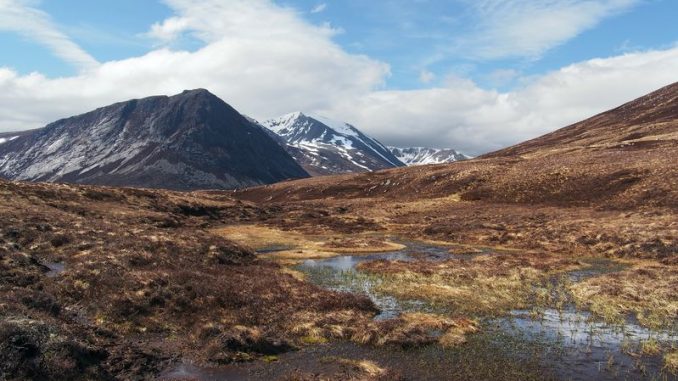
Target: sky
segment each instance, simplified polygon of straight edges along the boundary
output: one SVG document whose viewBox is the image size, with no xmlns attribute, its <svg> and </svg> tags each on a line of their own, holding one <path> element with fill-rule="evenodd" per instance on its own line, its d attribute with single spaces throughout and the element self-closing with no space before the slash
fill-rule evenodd
<svg viewBox="0 0 678 381">
<path fill-rule="evenodd" d="M 678 0 L 343 0 L 339 1 L 295 0 L 0 0 L 0 132 L 39 128 L 54 120 L 86 112 L 114 102 L 160 94 L 173 95 L 185 89 L 206 88 L 246 115 L 263 120 L 297 110 L 346 121 L 388 145 L 454 148 L 471 155 L 492 151 L 563 127 L 678 81 Z"/>
</svg>

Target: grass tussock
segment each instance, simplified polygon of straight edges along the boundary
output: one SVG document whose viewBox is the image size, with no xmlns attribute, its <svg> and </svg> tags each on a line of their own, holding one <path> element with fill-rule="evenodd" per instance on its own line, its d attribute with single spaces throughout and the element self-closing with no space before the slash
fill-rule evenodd
<svg viewBox="0 0 678 381">
<path fill-rule="evenodd" d="M 451 259 L 443 262 L 415 261 L 410 262 L 396 261 L 375 261 L 359 264 L 360 270 L 379 276 L 382 280 L 377 287 L 377 291 L 392 295 L 404 300 L 425 300 L 431 304 L 447 308 L 461 314 L 472 315 L 491 315 L 500 314 L 512 309 L 526 308 L 536 301 L 546 303 L 551 303 L 553 283 L 549 280 L 557 274 L 584 266 L 580 262 L 555 256 L 532 254 L 498 254 L 478 257 L 468 260 Z"/>
<path fill-rule="evenodd" d="M 397 381 L 405 379 L 399 373 L 380 365 L 374 361 L 367 359 L 356 359 L 333 355 L 320 357 L 321 372 L 305 372 L 298 369 L 282 377 L 281 380 L 292 381 L 303 381 L 332 380 L 345 381 L 353 380 L 376 381 Z"/>
<path fill-rule="evenodd" d="M 346 365 L 350 366 L 364 374 L 369 377 L 381 377 L 387 375 L 387 370 L 372 361 L 368 360 L 356 360 L 334 357 L 332 358 L 326 358 L 322 360 L 329 361 L 334 361 Z"/>
<path fill-rule="evenodd" d="M 313 344 L 324 343 L 330 340 L 337 339 L 349 340 L 364 345 L 384 346 L 393 345 L 406 348 L 437 344 L 447 347 L 457 346 L 466 342 L 467 335 L 472 334 L 478 331 L 478 323 L 472 319 L 459 318 L 453 319 L 439 315 L 423 313 L 406 313 L 394 319 L 379 321 L 374 321 L 348 310 L 329 314 L 315 315 L 305 313 L 296 316 L 297 323 L 291 325 L 287 328 L 297 336 L 302 337 L 301 344 Z"/>
<path fill-rule="evenodd" d="M 586 280 L 582 282 L 571 285 L 570 289 L 577 303 L 589 309 L 595 314 L 612 323 L 622 323 L 628 313 L 634 314 L 641 325 L 654 329 L 665 328 L 676 328 L 678 317 L 678 266 L 674 264 L 664 264 L 652 261 L 643 261 L 624 271 L 601 275 Z"/>
<path fill-rule="evenodd" d="M 678 350 L 675 350 L 671 352 L 664 355 L 664 359 L 665 367 L 667 370 L 675 375 L 678 375 Z"/>
</svg>

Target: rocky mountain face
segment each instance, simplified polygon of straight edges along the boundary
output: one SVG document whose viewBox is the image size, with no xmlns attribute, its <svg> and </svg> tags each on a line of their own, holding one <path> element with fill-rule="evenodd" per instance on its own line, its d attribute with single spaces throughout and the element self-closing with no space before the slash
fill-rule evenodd
<svg viewBox="0 0 678 381">
<path fill-rule="evenodd" d="M 284 140 L 287 152 L 311 175 L 324 175 L 355 172 L 367 172 L 377 170 L 405 166 L 385 146 L 376 140 L 364 134 L 351 125 L 316 116 L 309 116 L 300 112 L 295 112 L 260 124 Z"/>
<path fill-rule="evenodd" d="M 419 165 L 434 164 L 449 163 L 457 161 L 470 159 L 470 157 L 454 150 L 455 149 L 443 149 L 423 147 L 409 147 L 405 148 L 395 147 L 388 147 L 392 154 L 398 158 L 402 162 L 410 166 Z"/>
<path fill-rule="evenodd" d="M 8 179 L 173 189 L 178 190 L 205 189 L 230 189 L 277 182 L 286 179 L 307 177 L 308 175 L 283 148 L 266 133 L 255 127 L 238 112 L 220 99 L 206 90 L 198 89 L 181 93 L 172 97 L 158 96 L 114 104 L 82 115 L 64 119 L 0 144 L 0 176 Z"/>
</svg>

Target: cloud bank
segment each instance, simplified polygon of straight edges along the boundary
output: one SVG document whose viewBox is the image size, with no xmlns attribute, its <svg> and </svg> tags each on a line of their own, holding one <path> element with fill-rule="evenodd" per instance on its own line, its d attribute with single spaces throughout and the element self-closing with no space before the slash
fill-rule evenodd
<svg viewBox="0 0 678 381">
<path fill-rule="evenodd" d="M 165 0 L 175 15 L 149 27 L 148 35 L 157 41 L 158 47 L 143 56 L 98 64 L 95 59 L 88 64 L 87 54 L 63 35 L 55 40 L 67 47 L 66 54 L 54 49 L 62 58 L 87 68 L 77 75 L 63 78 L 48 78 L 38 73 L 22 75 L 8 68 L 0 68 L 0 132 L 39 127 L 55 119 L 81 113 L 113 102 L 159 94 L 174 94 L 186 89 L 202 87 L 208 89 L 242 112 L 263 119 L 298 110 L 322 114 L 350 122 L 387 144 L 453 147 L 474 155 L 540 135 L 622 103 L 677 80 L 678 46 L 662 50 L 644 51 L 578 63 L 538 77 L 525 79 L 522 87 L 509 92 L 487 90 L 466 79 L 450 76 L 441 87 L 406 91 L 383 90 L 390 73 L 389 65 L 366 56 L 348 53 L 332 40 L 337 30 L 325 25 L 313 25 L 305 21 L 298 11 L 263 0 L 233 0 L 226 2 L 215 0 Z M 0 11 L 1 20 L 16 25 L 27 17 L 53 29 L 46 15 L 30 7 L 28 3 L 12 1 L 13 5 L 21 4 L 23 12 Z M 172 49 L 172 42 L 180 38 L 190 38 L 200 41 L 204 47 L 194 51 Z M 596 1 L 618 10 L 629 4 L 631 0 Z M 513 1 L 488 1 L 478 2 L 488 7 L 494 3 L 518 3 Z M 565 3 L 584 4 L 592 1 L 560 0 Z M 0 6 L 9 4 L 9 0 L 0 0 Z M 431 77 L 422 73 L 423 83 Z M 542 4 L 557 1 L 543 0 Z"/>
</svg>

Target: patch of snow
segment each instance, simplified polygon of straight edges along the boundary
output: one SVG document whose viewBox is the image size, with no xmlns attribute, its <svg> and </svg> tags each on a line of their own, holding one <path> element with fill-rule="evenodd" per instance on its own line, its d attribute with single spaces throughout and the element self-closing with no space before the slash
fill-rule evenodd
<svg viewBox="0 0 678 381">
<path fill-rule="evenodd" d="M 11 136 L 13 137 L 1 138 L 0 139 L 0 144 L 2 144 L 13 140 L 18 138 L 20 136 Z"/>
<path fill-rule="evenodd" d="M 342 135 L 360 138 L 360 132 L 349 124 L 331 119 L 323 116 L 310 116 L 311 118 L 316 120 L 329 127 L 336 132 Z"/>
<path fill-rule="evenodd" d="M 410 166 L 415 165 L 435 164 L 448 163 L 460 160 L 470 159 L 470 157 L 452 149 L 445 149 L 422 147 L 411 147 L 405 148 L 393 147 L 389 147 L 390 151 L 403 162 Z"/>
</svg>

